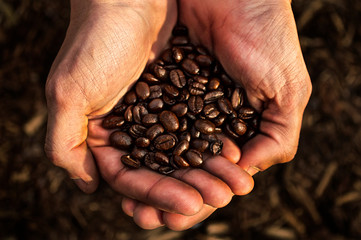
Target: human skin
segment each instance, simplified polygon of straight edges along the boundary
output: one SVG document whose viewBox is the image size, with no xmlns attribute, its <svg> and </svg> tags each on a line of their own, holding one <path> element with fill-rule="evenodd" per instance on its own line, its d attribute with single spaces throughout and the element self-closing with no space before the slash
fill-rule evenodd
<svg viewBox="0 0 361 240">
<path fill-rule="evenodd" d="M 45 147 L 46 154 L 56 165 L 65 169 L 80 189 L 87 193 L 95 192 L 100 177 L 104 178 L 112 188 L 124 196 L 123 208 L 126 213 L 133 216 L 136 223 L 143 228 L 149 229 L 164 225 L 176 230 L 187 228 L 203 219 L 215 210 L 228 204 L 234 194 L 241 195 L 247 194 L 253 187 L 253 179 L 248 173 L 235 163 L 240 160 L 240 151 L 234 143 L 226 139 L 224 141 L 224 153 L 220 156 L 209 158 L 202 169 L 179 170 L 170 177 L 146 169 L 130 170 L 123 166 L 119 158 L 124 153 L 111 147 L 108 140 L 110 132 L 101 127 L 102 118 L 108 113 L 140 75 L 148 61 L 152 61 L 166 45 L 177 19 L 177 5 L 175 1 L 133 1 L 129 2 L 121 0 L 73 0 L 71 4 L 71 15 L 66 37 L 50 71 L 46 86 L 46 93 L 48 108 L 48 128 Z"/>
</svg>

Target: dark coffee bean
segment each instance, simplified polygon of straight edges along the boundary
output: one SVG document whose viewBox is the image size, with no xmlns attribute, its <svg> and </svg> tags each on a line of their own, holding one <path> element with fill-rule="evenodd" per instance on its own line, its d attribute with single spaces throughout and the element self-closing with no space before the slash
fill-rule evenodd
<svg viewBox="0 0 361 240">
<path fill-rule="evenodd" d="M 169 105 L 170 106 L 174 105 L 177 101 L 176 98 L 168 96 L 169 95 L 163 95 L 163 97 L 162 97 L 165 104 Z"/>
<path fill-rule="evenodd" d="M 183 50 L 185 54 L 186 53 L 190 53 L 194 50 L 194 46 L 190 44 L 186 44 L 188 45 L 182 45 L 176 46 L 179 48 Z"/>
<path fill-rule="evenodd" d="M 218 155 L 221 153 L 223 146 L 223 142 L 221 140 L 217 140 L 213 142 L 211 142 L 209 147 L 210 151 L 213 155 Z"/>
<path fill-rule="evenodd" d="M 202 83 L 196 82 L 195 81 L 190 84 L 188 89 L 191 95 L 203 95 L 205 93 L 206 89 L 205 85 L 201 84 Z"/>
<path fill-rule="evenodd" d="M 110 129 L 118 128 L 122 126 L 125 122 L 124 117 L 120 116 L 110 115 L 106 117 L 105 118 L 102 123 L 103 128 Z"/>
<path fill-rule="evenodd" d="M 200 69 L 196 62 L 191 59 L 187 58 L 183 60 L 181 64 L 182 68 L 188 73 L 192 75 L 195 75 L 199 73 Z"/>
<path fill-rule="evenodd" d="M 205 85 L 208 83 L 208 79 L 207 77 L 199 76 L 194 76 L 193 79 L 194 81 L 202 84 Z M 204 87 L 201 87 L 205 90 L 207 88 L 205 87 L 203 88 Z"/>
<path fill-rule="evenodd" d="M 207 67 L 211 66 L 211 65 L 213 61 L 213 59 L 208 55 L 198 55 L 195 59 L 198 64 L 203 67 Z"/>
<path fill-rule="evenodd" d="M 131 147 L 133 143 L 133 139 L 126 133 L 121 131 L 116 131 L 112 133 L 111 134 L 109 138 L 110 144 L 115 147 L 123 150 L 127 150 Z"/>
<path fill-rule="evenodd" d="M 200 134 L 200 138 L 207 141 L 211 143 L 212 142 L 219 140 L 217 136 L 218 135 L 212 134 Z"/>
<path fill-rule="evenodd" d="M 150 145 L 150 141 L 149 139 L 144 137 L 139 137 L 141 138 L 138 138 L 135 140 L 135 144 L 137 147 L 144 148 L 148 147 Z"/>
<path fill-rule="evenodd" d="M 235 117 L 232 121 L 232 128 L 234 132 L 240 136 L 245 134 L 247 130 L 247 128 L 246 124 L 243 120 L 236 118 Z"/>
<path fill-rule="evenodd" d="M 175 69 L 170 71 L 170 79 L 173 84 L 177 87 L 179 88 L 183 88 L 186 84 L 186 78 L 183 72 L 179 69 Z"/>
<path fill-rule="evenodd" d="M 233 92 L 231 98 L 231 103 L 232 107 L 236 110 L 238 110 L 243 104 L 244 99 L 243 92 L 240 88 L 235 88 Z"/>
<path fill-rule="evenodd" d="M 206 69 L 202 68 L 200 72 L 200 76 L 202 76 L 208 78 L 212 75 L 211 74 L 209 70 L 210 69 Z"/>
<path fill-rule="evenodd" d="M 160 80 L 156 78 L 153 74 L 149 73 L 143 73 L 141 77 L 142 79 L 143 80 L 149 84 L 156 84 L 160 82 Z"/>
<path fill-rule="evenodd" d="M 257 129 L 258 129 L 259 125 L 259 122 L 260 120 L 258 116 L 255 116 L 251 121 L 250 123 L 252 128 Z"/>
<path fill-rule="evenodd" d="M 179 135 L 179 139 L 180 141 L 185 140 L 189 142 L 191 141 L 191 136 L 190 132 L 183 132 Z"/>
<path fill-rule="evenodd" d="M 221 74 L 223 71 L 222 67 L 219 62 L 215 62 L 212 70 L 213 74 L 216 75 Z"/>
<path fill-rule="evenodd" d="M 188 35 L 188 28 L 184 26 L 178 25 L 174 27 L 172 31 L 172 35 L 175 36 L 184 36 Z"/>
<path fill-rule="evenodd" d="M 155 77 L 163 81 L 167 81 L 166 80 L 168 76 L 168 72 L 164 67 L 157 64 L 154 64 L 153 69 L 152 68 Z"/>
<path fill-rule="evenodd" d="M 169 71 L 174 70 L 179 68 L 179 66 L 175 64 L 170 64 L 172 65 L 168 65 L 164 66 L 165 69 Z"/>
<path fill-rule="evenodd" d="M 159 116 L 159 120 L 167 131 L 170 132 L 175 132 L 179 127 L 179 121 L 177 117 L 173 112 L 169 111 L 165 110 L 167 111 L 160 112 L 162 113 Z"/>
<path fill-rule="evenodd" d="M 171 44 L 174 45 L 185 45 L 189 43 L 189 40 L 187 36 L 176 36 L 171 40 Z"/>
<path fill-rule="evenodd" d="M 161 55 L 161 59 L 166 63 L 168 64 L 172 64 L 173 62 L 173 54 L 171 49 L 166 49 Z"/>
<path fill-rule="evenodd" d="M 128 106 L 127 104 L 123 103 L 119 103 L 113 108 L 113 112 L 115 115 L 122 116 L 123 116 L 125 111 Z"/>
<path fill-rule="evenodd" d="M 179 128 L 178 130 L 179 132 L 183 132 L 187 130 L 188 128 L 188 121 L 186 117 L 182 118 L 180 118 L 179 121 Z"/>
<path fill-rule="evenodd" d="M 166 134 L 158 136 L 154 140 L 154 144 L 155 148 L 159 150 L 166 151 L 174 147 L 176 143 L 176 142 L 175 138 L 172 135 Z"/>
<path fill-rule="evenodd" d="M 201 139 L 193 139 L 190 144 L 192 148 L 193 148 L 199 151 L 199 152 L 203 152 L 208 148 L 209 144 L 209 142 L 205 140 Z"/>
<path fill-rule="evenodd" d="M 151 99 L 160 98 L 162 95 L 162 90 L 160 86 L 158 85 L 152 85 L 154 86 L 150 86 L 150 92 L 149 99 Z"/>
<path fill-rule="evenodd" d="M 194 60 L 196 58 L 196 54 L 194 53 L 189 53 L 187 56 L 188 59 Z"/>
<path fill-rule="evenodd" d="M 164 67 L 165 64 L 164 61 L 163 61 L 160 59 L 159 59 L 155 61 L 154 64 Z"/>
<path fill-rule="evenodd" d="M 212 78 L 209 82 L 207 88 L 210 90 L 217 90 L 220 85 L 220 80 L 217 78 Z"/>
<path fill-rule="evenodd" d="M 185 116 L 188 111 L 188 107 L 187 104 L 183 103 L 178 103 L 171 107 L 171 111 L 176 114 L 177 117 L 181 117 Z"/>
<path fill-rule="evenodd" d="M 190 96 L 190 95 L 189 91 L 185 88 L 183 88 L 180 93 L 180 95 L 179 95 L 177 100 L 180 102 L 183 102 L 188 100 Z"/>
<path fill-rule="evenodd" d="M 137 138 L 145 136 L 147 129 L 147 128 L 142 125 L 139 124 L 135 124 L 130 127 L 128 133 L 129 131 L 129 133 L 133 138 Z"/>
<path fill-rule="evenodd" d="M 144 100 L 148 98 L 150 94 L 150 92 L 149 85 L 146 83 L 141 81 L 136 84 L 135 89 L 137 96 L 142 100 Z"/>
<path fill-rule="evenodd" d="M 137 105 L 133 107 L 132 116 L 133 114 L 133 121 L 137 123 L 141 123 L 142 119 L 144 115 L 148 114 L 148 113 L 147 109 L 143 106 L 139 105 Z"/>
<path fill-rule="evenodd" d="M 184 168 L 189 167 L 189 163 L 182 157 L 178 155 L 174 155 L 173 157 L 172 155 L 172 159 L 175 165 L 180 168 Z"/>
<path fill-rule="evenodd" d="M 215 119 L 212 120 L 216 127 L 220 127 L 225 121 L 227 118 L 227 116 L 223 114 L 218 115 Z"/>
<path fill-rule="evenodd" d="M 172 50 L 172 56 L 174 60 L 176 63 L 180 63 L 183 60 L 184 56 L 183 50 L 177 47 L 173 47 Z"/>
<path fill-rule="evenodd" d="M 185 158 L 186 156 L 187 161 L 191 166 L 195 167 L 199 167 L 203 162 L 203 154 L 198 151 L 194 149 L 189 149 L 185 154 Z"/>
<path fill-rule="evenodd" d="M 222 91 L 216 90 L 214 91 L 209 92 L 204 96 L 204 100 L 205 104 L 212 103 L 210 102 L 214 102 L 216 101 L 224 96 L 224 93 Z"/>
<path fill-rule="evenodd" d="M 202 111 L 204 104 L 204 103 L 203 99 L 199 96 L 191 96 L 188 101 L 188 106 L 190 111 L 196 114 L 200 113 Z"/>
<path fill-rule="evenodd" d="M 121 158 L 121 162 L 128 167 L 137 169 L 140 168 L 141 165 L 140 161 L 132 158 L 128 155 L 122 155 Z"/>
<path fill-rule="evenodd" d="M 196 129 L 202 133 L 206 134 L 210 134 L 214 133 L 215 126 L 212 122 L 208 120 L 199 119 L 195 121 L 194 126 Z"/>
<path fill-rule="evenodd" d="M 256 115 L 256 111 L 253 108 L 249 107 L 241 107 L 238 111 L 238 117 L 244 120 L 247 120 L 252 118 Z"/>
<path fill-rule="evenodd" d="M 134 121 L 133 120 L 133 111 L 134 105 L 129 105 L 124 114 L 124 117 L 125 121 L 130 122 Z"/>
<path fill-rule="evenodd" d="M 183 141 L 180 141 L 174 149 L 173 151 L 173 155 L 181 155 L 186 151 L 188 150 L 189 146 L 189 141 L 185 140 L 181 140 Z"/>
<path fill-rule="evenodd" d="M 174 98 L 178 96 L 179 95 L 179 91 L 178 90 L 175 86 L 167 84 L 166 84 L 164 88 L 165 95 L 166 93 L 170 98 Z"/>
<path fill-rule="evenodd" d="M 233 92 L 233 88 L 229 87 L 226 87 L 222 90 L 224 91 L 224 95 L 227 99 L 231 99 L 232 94 Z"/>
<path fill-rule="evenodd" d="M 238 139 L 239 137 L 240 136 L 236 134 L 233 130 L 230 124 L 228 123 L 226 123 L 224 128 L 224 132 L 230 137 L 234 139 Z"/>
<path fill-rule="evenodd" d="M 152 113 L 144 115 L 144 117 L 142 119 L 142 123 L 146 126 L 150 126 L 154 124 L 158 123 L 158 115 L 156 114 L 150 114 Z"/>
<path fill-rule="evenodd" d="M 195 113 L 187 112 L 186 116 L 191 120 L 194 121 L 198 118 L 197 117 Z"/>
<path fill-rule="evenodd" d="M 149 102 L 148 107 L 149 111 L 152 112 L 159 112 L 163 109 L 164 105 L 164 104 L 163 100 L 159 98 L 157 98 L 153 99 L 153 100 Z"/>
<path fill-rule="evenodd" d="M 233 109 L 231 104 L 229 100 L 225 98 L 222 98 L 217 101 L 220 112 L 221 111 L 226 114 L 231 114 Z"/>
<path fill-rule="evenodd" d="M 133 159 L 140 160 L 141 162 L 149 151 L 146 148 L 134 147 L 131 153 L 130 152 L 130 157 Z"/>
<path fill-rule="evenodd" d="M 246 139 L 248 140 L 255 136 L 256 131 L 253 129 L 252 128 L 248 129 L 248 131 L 246 133 Z"/>
<path fill-rule="evenodd" d="M 201 134 L 201 132 L 195 128 L 195 126 L 192 126 L 190 133 L 191 133 L 191 137 L 194 138 L 192 139 L 199 138 Z"/>
<path fill-rule="evenodd" d="M 222 128 L 218 127 L 216 127 L 214 133 L 219 134 L 223 133 L 223 132 Z"/>
<path fill-rule="evenodd" d="M 175 133 L 169 132 L 167 133 L 172 136 L 173 136 L 173 137 L 175 140 L 175 144 L 177 145 L 179 141 L 177 135 Z"/>
<path fill-rule="evenodd" d="M 209 104 L 205 106 L 204 106 L 203 110 L 203 114 L 204 114 L 206 118 L 212 119 L 217 117 L 220 113 L 220 111 L 218 109 L 216 104 L 214 103 L 210 103 L 212 104 Z"/>
<path fill-rule="evenodd" d="M 208 55 L 208 52 L 206 48 L 205 50 L 205 48 L 201 46 L 197 46 L 195 50 L 196 50 L 196 52 L 202 55 Z"/>
<path fill-rule="evenodd" d="M 168 175 L 175 171 L 175 169 L 170 166 L 160 166 L 158 170 L 159 173 L 166 175 Z"/>
<path fill-rule="evenodd" d="M 145 156 L 144 161 L 145 166 L 146 166 L 151 169 L 155 171 L 159 171 L 158 170 L 160 166 L 159 164 L 155 162 L 155 153 L 151 152 L 150 152 Z"/>
<path fill-rule="evenodd" d="M 158 136 L 162 134 L 164 131 L 164 129 L 162 125 L 160 124 L 156 124 L 152 126 L 151 126 L 146 132 L 145 136 L 150 140 L 152 141 L 154 139 Z"/>
<path fill-rule="evenodd" d="M 165 166 L 163 165 L 168 165 L 169 163 L 169 159 L 167 155 L 165 153 L 161 152 L 156 152 L 154 156 L 155 163 L 156 161 L 159 164 Z"/>
<path fill-rule="evenodd" d="M 124 102 L 128 105 L 135 104 L 137 101 L 137 96 L 134 90 L 133 92 L 132 90 L 128 92 L 127 92 L 124 97 Z"/>
<path fill-rule="evenodd" d="M 231 79 L 227 74 L 223 73 L 220 77 L 223 84 L 227 86 L 231 86 L 233 83 L 233 81 Z"/>
</svg>

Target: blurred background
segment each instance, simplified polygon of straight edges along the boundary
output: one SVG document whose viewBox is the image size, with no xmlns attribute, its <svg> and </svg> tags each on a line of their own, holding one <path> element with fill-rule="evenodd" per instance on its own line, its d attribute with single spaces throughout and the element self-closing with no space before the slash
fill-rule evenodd
<svg viewBox="0 0 361 240">
<path fill-rule="evenodd" d="M 10 240 L 25 239 L 110 239 L 128 240 L 147 239 L 153 240 L 202 239 L 242 240 L 255 239 L 361 239 L 361 45 L 361 0 L 294 0 L 292 5 L 297 23 L 303 52 L 313 83 L 313 94 L 305 112 L 299 150 L 295 158 L 291 163 L 276 166 L 255 176 L 255 188 L 248 196 L 234 197 L 228 206 L 217 211 L 204 222 L 185 232 L 174 232 L 163 228 L 151 231 L 142 230 L 135 225 L 131 219 L 123 214 L 120 206 L 122 198 L 103 183 L 93 195 L 86 195 L 79 191 L 62 170 L 55 167 L 44 157 L 43 149 L 47 115 L 44 94 L 44 87 L 48 71 L 64 37 L 69 18 L 69 2 L 62 0 L 0 0 L 0 239 Z"/>
</svg>

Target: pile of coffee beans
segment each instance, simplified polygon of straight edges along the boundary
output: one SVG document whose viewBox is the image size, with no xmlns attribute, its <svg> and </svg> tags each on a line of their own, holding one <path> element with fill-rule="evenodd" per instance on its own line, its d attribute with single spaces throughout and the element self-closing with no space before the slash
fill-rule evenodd
<svg viewBox="0 0 361 240">
<path fill-rule="evenodd" d="M 117 104 L 112 111 L 103 121 L 103 127 L 107 129 L 116 129 L 110 136 L 110 143 L 116 148 L 127 151 L 129 154 L 121 156 L 121 161 L 128 167 L 137 168 L 144 166 L 164 174 L 168 174 L 179 168 L 192 167 L 199 167 L 204 161 L 203 155 L 206 151 L 214 155 L 221 154 L 223 143 L 216 135 L 224 133 L 241 145 L 253 136 L 257 131 L 259 123 L 259 115 L 246 101 L 245 91 L 231 80 L 214 57 L 210 56 L 205 48 L 192 45 L 189 40 L 187 27 L 177 26 L 172 31 L 171 47 L 165 50 L 157 61 L 149 65 L 132 89 L 126 93 L 121 103 Z"/>
</svg>

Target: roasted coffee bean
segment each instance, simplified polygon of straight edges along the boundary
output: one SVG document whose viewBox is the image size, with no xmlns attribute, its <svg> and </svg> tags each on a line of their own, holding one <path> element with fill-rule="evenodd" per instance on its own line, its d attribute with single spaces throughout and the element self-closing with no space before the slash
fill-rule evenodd
<svg viewBox="0 0 361 240">
<path fill-rule="evenodd" d="M 188 106 L 190 111 L 196 114 L 200 113 L 202 111 L 204 104 L 204 103 L 203 99 L 199 96 L 193 96 L 195 95 L 191 96 L 190 97 L 188 101 Z"/>
<path fill-rule="evenodd" d="M 135 92 L 136 91 L 131 91 L 127 92 L 124 96 L 124 102 L 128 105 L 135 104 L 137 101 L 137 96 Z"/>
<path fill-rule="evenodd" d="M 191 133 L 189 132 L 183 132 L 179 135 L 179 139 L 180 141 L 185 140 L 189 142 L 191 141 Z"/>
<path fill-rule="evenodd" d="M 205 140 L 201 139 L 193 139 L 190 144 L 192 148 L 198 150 L 200 152 L 204 152 L 209 146 L 209 142 Z"/>
<path fill-rule="evenodd" d="M 179 69 L 175 69 L 170 71 L 170 79 L 173 84 L 177 87 L 179 88 L 183 88 L 186 84 L 187 83 L 186 78 L 183 72 Z"/>
<path fill-rule="evenodd" d="M 231 86 L 233 83 L 233 82 L 229 76 L 227 74 L 223 73 L 222 73 L 220 77 L 223 84 L 227 86 Z"/>
<path fill-rule="evenodd" d="M 211 141 L 209 148 L 210 148 L 210 152 L 214 155 L 218 155 L 221 153 L 223 146 L 223 142 L 221 140 L 217 140 L 212 142 Z"/>
<path fill-rule="evenodd" d="M 146 166 L 151 169 L 155 171 L 159 171 L 158 170 L 160 166 L 160 164 L 156 163 L 155 160 L 155 153 L 151 152 L 147 153 L 144 159 L 144 162 L 145 166 Z"/>
<path fill-rule="evenodd" d="M 182 117 L 184 118 L 180 118 L 179 121 L 179 127 L 178 131 L 181 132 L 183 132 L 187 130 L 188 128 L 188 121 L 186 117 Z"/>
<path fill-rule="evenodd" d="M 171 111 L 176 114 L 177 117 L 181 117 L 185 116 L 188 111 L 188 107 L 187 104 L 183 103 L 179 103 L 171 107 Z"/>
<path fill-rule="evenodd" d="M 142 79 L 143 80 L 149 84 L 154 85 L 152 84 L 156 84 L 160 82 L 160 80 L 156 78 L 153 74 L 149 73 L 143 73 L 141 77 Z"/>
<path fill-rule="evenodd" d="M 217 101 L 217 100 L 222 98 L 224 95 L 225 94 L 221 91 L 217 90 L 209 92 L 204 96 L 204 100 L 205 104 L 211 103 Z"/>
<path fill-rule="evenodd" d="M 196 62 L 194 60 L 187 58 L 183 60 L 181 64 L 182 68 L 188 73 L 192 75 L 197 75 L 199 73 L 200 69 Z"/>
<path fill-rule="evenodd" d="M 120 131 L 116 131 L 112 133 L 111 134 L 109 138 L 110 142 L 111 145 L 115 147 L 123 150 L 127 150 L 131 147 L 133 143 L 133 139 L 127 133 Z"/>
<path fill-rule="evenodd" d="M 186 116 L 191 120 L 194 121 L 197 119 L 197 115 L 195 113 L 187 112 Z"/>
<path fill-rule="evenodd" d="M 231 100 L 231 104 L 233 108 L 233 109 L 238 110 L 243 104 L 244 99 L 243 98 L 243 92 L 240 88 L 236 88 L 236 90 L 235 88 L 232 94 Z"/>
<path fill-rule="evenodd" d="M 189 88 L 188 89 L 191 95 L 203 95 L 205 93 L 206 89 L 205 85 L 198 82 L 193 81 L 189 86 Z"/>
<path fill-rule="evenodd" d="M 243 120 L 236 118 L 235 117 L 232 121 L 232 128 L 234 132 L 240 136 L 245 134 L 247 130 L 247 128 L 246 124 Z"/>
<path fill-rule="evenodd" d="M 159 172 L 160 173 L 166 175 L 168 175 L 175 171 L 175 169 L 170 166 L 160 166 L 158 170 Z"/>
<path fill-rule="evenodd" d="M 183 36 L 183 35 L 181 36 L 175 36 L 171 41 L 172 45 L 185 45 L 189 43 L 189 40 L 187 36 Z"/>
<path fill-rule="evenodd" d="M 158 116 L 159 115 L 150 113 L 145 115 L 144 115 L 142 119 L 142 123 L 146 126 L 152 126 L 154 124 L 158 123 Z"/>
<path fill-rule="evenodd" d="M 177 97 L 179 95 L 179 91 L 178 90 L 175 86 L 167 84 L 164 88 L 165 95 L 166 93 L 168 97 L 173 98 Z"/>
<path fill-rule="evenodd" d="M 177 47 L 173 47 L 172 50 L 172 56 L 175 62 L 178 63 L 182 61 L 184 57 L 184 55 L 183 50 Z"/>
<path fill-rule="evenodd" d="M 159 164 L 165 166 L 163 165 L 168 165 L 169 163 L 169 159 L 167 155 L 165 153 L 161 152 L 156 152 L 154 156 L 155 163 L 156 161 Z"/>
<path fill-rule="evenodd" d="M 184 88 L 183 88 L 180 93 L 180 95 L 179 95 L 177 100 L 179 101 L 177 102 L 183 102 L 188 100 L 190 96 L 190 94 L 188 90 Z"/>
<path fill-rule="evenodd" d="M 194 127 L 196 126 L 192 126 L 190 133 L 192 138 L 195 139 L 195 138 L 199 138 L 201 134 L 201 132 Z"/>
<path fill-rule="evenodd" d="M 194 81 L 202 84 L 205 85 L 208 83 L 208 79 L 207 77 L 199 76 L 194 76 L 193 79 Z M 207 87 L 202 88 L 205 90 L 206 88 Z"/>
<path fill-rule="evenodd" d="M 137 123 L 141 123 L 142 119 L 144 115 L 148 114 L 148 112 L 146 108 L 144 106 L 140 105 L 137 105 L 133 107 L 132 116 L 133 114 L 133 121 Z"/>
<path fill-rule="evenodd" d="M 204 134 L 210 134 L 214 133 L 215 126 L 212 122 L 208 120 L 199 119 L 195 121 L 194 126 L 197 130 Z"/>
<path fill-rule="evenodd" d="M 166 50 L 162 52 L 161 57 L 161 58 L 163 61 L 164 62 L 168 64 L 172 64 L 173 62 L 173 54 L 171 49 L 166 49 Z"/>
<path fill-rule="evenodd" d="M 222 98 L 217 101 L 220 112 L 221 111 L 226 114 L 231 114 L 233 109 L 231 104 L 229 100 L 225 98 Z"/>
<path fill-rule="evenodd" d="M 164 66 L 165 69 L 169 71 L 174 70 L 179 68 L 179 66 L 175 64 L 171 64 L 173 65 L 168 65 Z"/>
<path fill-rule="evenodd" d="M 188 59 L 194 60 L 196 58 L 196 54 L 192 53 L 189 53 L 187 56 Z"/>
<path fill-rule="evenodd" d="M 254 136 L 256 132 L 254 129 L 248 129 L 247 133 L 246 131 L 246 136 L 247 140 L 251 139 L 253 136 L 254 138 Z"/>
<path fill-rule="evenodd" d="M 166 80 L 168 76 L 168 72 L 164 67 L 157 64 L 154 64 L 152 67 L 153 72 L 155 77 L 163 81 L 167 81 Z"/>
<path fill-rule="evenodd" d="M 174 149 L 173 151 L 173 155 L 181 155 L 186 151 L 188 150 L 189 146 L 189 141 L 185 140 L 181 140 L 183 141 L 180 141 Z"/>
<path fill-rule="evenodd" d="M 204 55 L 200 54 L 202 55 L 198 55 L 195 59 L 198 64 L 203 67 L 207 67 L 211 66 L 211 65 L 213 61 L 213 59 L 208 55 Z"/>
<path fill-rule="evenodd" d="M 231 98 L 233 92 L 233 89 L 230 87 L 224 87 L 223 92 L 224 92 L 224 96 L 228 99 L 232 99 Z"/>
<path fill-rule="evenodd" d="M 159 98 L 154 98 L 156 99 L 151 100 L 148 105 L 148 108 L 150 112 L 159 112 L 163 109 L 164 105 L 164 101 L 163 100 Z"/>
<path fill-rule="evenodd" d="M 170 132 L 175 132 L 179 127 L 179 121 L 177 117 L 173 112 L 169 111 L 166 110 L 166 111 L 161 112 L 159 116 L 159 120 L 167 131 Z"/>
<path fill-rule="evenodd" d="M 127 104 L 123 103 L 118 103 L 113 109 L 113 113 L 116 115 L 120 116 L 124 116 L 124 113 L 126 109 L 128 106 Z"/>
<path fill-rule="evenodd" d="M 133 111 L 134 105 L 129 105 L 124 114 L 124 117 L 125 121 L 130 122 L 134 121 L 133 120 Z"/>
<path fill-rule="evenodd" d="M 175 141 L 175 145 L 177 145 L 179 141 L 177 135 L 175 133 L 169 132 L 168 133 L 168 134 L 174 137 Z"/>
<path fill-rule="evenodd" d="M 214 75 L 218 75 L 222 73 L 223 70 L 222 67 L 219 62 L 215 62 L 213 66 L 213 67 L 212 71 Z"/>
<path fill-rule="evenodd" d="M 199 167 L 203 162 L 203 157 L 202 153 L 194 149 L 189 149 L 185 154 L 185 158 L 186 156 L 187 161 L 191 166 L 195 167 Z"/>
<path fill-rule="evenodd" d="M 155 148 L 159 150 L 166 151 L 174 147 L 176 143 L 176 142 L 175 138 L 172 135 L 166 134 L 158 136 L 154 140 L 154 144 Z"/>
<path fill-rule="evenodd" d="M 158 85 L 154 85 L 149 87 L 150 91 L 149 99 L 151 99 L 160 98 L 162 95 L 162 90 L 160 86 Z"/>
<path fill-rule="evenodd" d="M 178 25 L 174 27 L 172 31 L 172 35 L 175 36 L 186 36 L 188 35 L 188 31 L 187 27 L 180 25 Z"/>
<path fill-rule="evenodd" d="M 121 158 L 121 162 L 128 167 L 137 169 L 140 168 L 141 164 L 141 162 L 139 160 L 131 158 L 129 155 L 122 155 Z"/>
<path fill-rule="evenodd" d="M 208 51 L 203 47 L 201 46 L 197 46 L 196 49 L 195 49 L 198 54 L 204 55 L 208 55 Z"/>
<path fill-rule="evenodd" d="M 130 156 L 132 159 L 141 160 L 141 162 L 149 151 L 146 148 L 134 147 L 131 153 L 130 152 Z"/>
<path fill-rule="evenodd" d="M 160 124 L 156 124 L 152 126 L 146 131 L 145 135 L 148 139 L 152 141 L 154 139 L 158 136 L 162 134 L 163 132 L 164 134 L 164 129 L 162 125 Z"/>
<path fill-rule="evenodd" d="M 145 136 L 147 129 L 147 128 L 142 125 L 138 124 L 136 124 L 132 125 L 129 129 L 129 133 L 133 138 L 137 138 Z"/>
<path fill-rule="evenodd" d="M 229 136 L 234 139 L 238 139 L 239 137 L 240 136 L 236 134 L 233 130 L 230 124 L 228 123 L 226 123 L 224 129 L 225 133 Z"/>
<path fill-rule="evenodd" d="M 210 69 L 206 69 L 202 68 L 200 72 L 200 76 L 206 77 L 208 79 L 211 75 L 210 71 L 208 70 Z"/>
<path fill-rule="evenodd" d="M 110 115 L 106 117 L 105 118 L 102 123 L 103 128 L 110 129 L 118 128 L 122 126 L 125 122 L 125 121 L 124 117 L 120 116 Z"/>
<path fill-rule="evenodd" d="M 162 97 L 165 104 L 169 105 L 170 106 L 174 105 L 177 101 L 176 98 L 168 96 L 169 95 L 163 95 L 163 97 Z"/>
<path fill-rule="evenodd" d="M 250 124 L 252 128 L 257 129 L 259 125 L 259 122 L 260 120 L 258 116 L 256 116 L 251 120 Z"/>
<path fill-rule="evenodd" d="M 135 90 L 138 97 L 139 98 L 142 100 L 144 100 L 148 98 L 150 94 L 150 92 L 149 85 L 147 83 L 140 81 L 141 82 L 137 82 L 137 84 L 135 86 Z"/>
<path fill-rule="evenodd" d="M 148 138 L 144 137 L 140 137 L 135 140 L 135 145 L 140 148 L 147 148 L 150 144 L 150 140 Z"/>
<path fill-rule="evenodd" d="M 210 90 L 217 90 L 220 85 L 220 80 L 217 78 L 212 78 L 209 82 L 207 88 Z"/>
<path fill-rule="evenodd" d="M 222 128 L 218 127 L 216 127 L 214 131 L 214 133 L 219 134 L 223 133 L 223 132 Z"/>
<path fill-rule="evenodd" d="M 217 136 L 218 135 L 212 134 L 200 134 L 200 138 L 207 141 L 211 143 L 212 142 L 219 140 Z"/>
<path fill-rule="evenodd" d="M 241 107 L 238 111 L 238 117 L 244 120 L 247 120 L 252 118 L 255 117 L 256 112 L 255 111 L 253 108 L 249 107 Z"/>
<path fill-rule="evenodd" d="M 217 117 L 220 113 L 220 111 L 218 109 L 216 104 L 214 103 L 210 103 L 212 104 L 209 104 L 205 106 L 204 106 L 203 110 L 203 114 L 204 114 L 206 118 L 213 119 Z"/>
<path fill-rule="evenodd" d="M 212 119 L 212 122 L 216 125 L 214 126 L 218 127 L 222 126 L 225 121 L 227 118 L 227 116 L 223 114 L 221 114 L 216 117 L 217 118 Z"/>
<path fill-rule="evenodd" d="M 173 155 L 172 158 L 173 161 L 176 166 L 180 168 L 184 168 L 189 167 L 189 163 L 182 157 L 179 155 Z"/>
<path fill-rule="evenodd" d="M 192 44 L 188 44 L 186 45 L 182 45 L 176 46 L 179 48 L 183 50 L 185 54 L 190 53 L 194 50 L 194 46 Z"/>
</svg>

